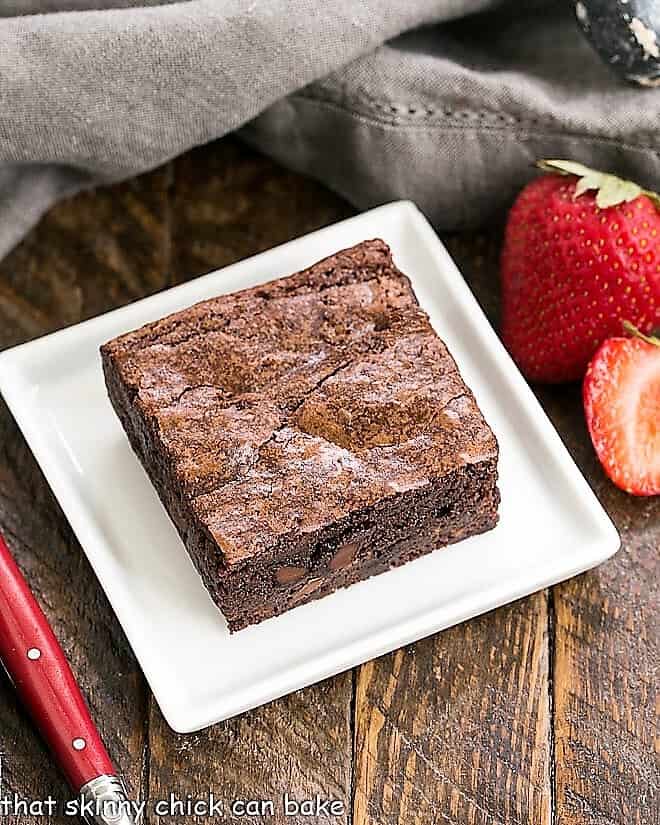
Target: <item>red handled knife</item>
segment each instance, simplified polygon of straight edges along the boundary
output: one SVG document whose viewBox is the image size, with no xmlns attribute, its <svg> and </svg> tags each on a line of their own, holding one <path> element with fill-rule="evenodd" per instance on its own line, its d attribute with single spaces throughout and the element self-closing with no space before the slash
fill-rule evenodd
<svg viewBox="0 0 660 825">
<path fill-rule="evenodd" d="M 45 616 L 23 577 L 4 540 L 0 535 L 0 658 L 21 700 L 43 737 L 73 791 L 81 797 L 81 810 L 90 825 L 134 825 L 124 787 L 105 748 L 65 656 Z"/>
</svg>

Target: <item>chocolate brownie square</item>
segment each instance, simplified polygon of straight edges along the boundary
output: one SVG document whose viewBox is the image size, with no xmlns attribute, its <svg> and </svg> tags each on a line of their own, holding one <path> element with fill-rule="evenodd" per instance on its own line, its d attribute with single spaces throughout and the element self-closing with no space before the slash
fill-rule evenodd
<svg viewBox="0 0 660 825">
<path fill-rule="evenodd" d="M 384 241 L 370 239 L 297 273 L 250 289 L 205 301 L 110 341 L 100 349 L 109 396 L 129 438 L 176 527 L 208 591 L 234 632 L 461 539 L 493 528 L 497 521 L 497 442 L 448 351 L 417 302 L 408 278 L 398 270 Z"/>
</svg>

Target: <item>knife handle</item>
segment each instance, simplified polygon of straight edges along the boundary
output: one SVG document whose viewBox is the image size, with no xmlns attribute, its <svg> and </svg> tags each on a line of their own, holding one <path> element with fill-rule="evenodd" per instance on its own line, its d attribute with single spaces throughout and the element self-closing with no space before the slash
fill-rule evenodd
<svg viewBox="0 0 660 825">
<path fill-rule="evenodd" d="M 66 658 L 47 620 L 15 562 L 3 538 L 0 535 L 0 657 L 22 702 L 38 728 L 75 794 L 87 783 L 103 775 L 114 775 L 116 772 L 88 710 Z"/>
</svg>

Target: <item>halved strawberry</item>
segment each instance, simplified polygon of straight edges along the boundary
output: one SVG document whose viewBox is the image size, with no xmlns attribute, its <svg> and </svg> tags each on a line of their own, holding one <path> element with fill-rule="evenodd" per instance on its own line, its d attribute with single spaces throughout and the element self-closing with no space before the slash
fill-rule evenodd
<svg viewBox="0 0 660 825">
<path fill-rule="evenodd" d="M 619 337 L 607 339 L 599 348 L 588 366 L 583 385 L 583 398 L 587 424 L 596 453 L 608 476 L 620 488 L 635 495 L 648 496 L 660 494 L 660 339 L 643 335 L 629 324 L 623 324 L 635 337 Z"/>
</svg>

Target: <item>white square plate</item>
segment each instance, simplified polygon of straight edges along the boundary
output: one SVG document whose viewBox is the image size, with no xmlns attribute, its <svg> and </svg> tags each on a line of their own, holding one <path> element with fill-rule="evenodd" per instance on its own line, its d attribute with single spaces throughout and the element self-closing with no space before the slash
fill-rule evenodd
<svg viewBox="0 0 660 825">
<path fill-rule="evenodd" d="M 414 204 L 399 202 L 383 206 L 123 308 L 0 354 L 0 387 L 111 602 L 167 721 L 178 733 L 197 730 L 588 569 L 612 555 L 620 545 L 617 532 L 573 462 L 539 404 L 503 348 L 440 240 Z M 294 272 L 337 250 L 378 235 L 389 243 L 398 266 L 411 278 L 416 293 L 438 333 L 446 341 L 500 443 L 501 522 L 491 531 L 230 636 L 223 618 L 211 602 L 155 492 L 132 451 L 106 396 L 98 349 L 108 339 L 208 297 L 248 287 Z"/>
</svg>

